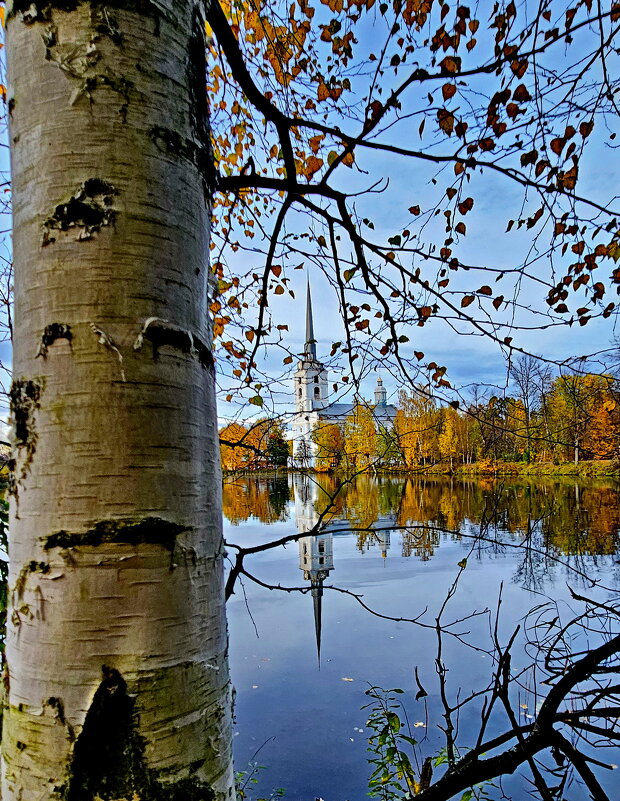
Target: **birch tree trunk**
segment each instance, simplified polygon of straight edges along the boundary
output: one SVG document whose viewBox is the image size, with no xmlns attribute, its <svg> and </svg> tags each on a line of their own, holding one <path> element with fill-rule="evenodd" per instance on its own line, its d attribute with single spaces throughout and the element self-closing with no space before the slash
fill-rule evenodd
<svg viewBox="0 0 620 801">
<path fill-rule="evenodd" d="M 90 800 L 199 801 L 232 797 L 230 741 L 231 705 L 222 573 L 221 497 L 211 337 L 208 319 L 208 244 L 212 171 L 208 142 L 202 5 L 193 0 L 115 0 L 110 4 L 72 0 L 18 0 L 6 12 L 14 206 L 15 312 L 14 381 L 11 392 L 14 441 L 6 691 L 2 748 L 2 801 Z"/>
</svg>

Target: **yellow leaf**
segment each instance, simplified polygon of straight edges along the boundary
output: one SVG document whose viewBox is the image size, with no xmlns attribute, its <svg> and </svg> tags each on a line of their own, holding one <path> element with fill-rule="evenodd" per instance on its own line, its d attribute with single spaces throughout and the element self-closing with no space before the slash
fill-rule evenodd
<svg viewBox="0 0 620 801">
<path fill-rule="evenodd" d="M 454 96 L 457 90 L 456 85 L 448 83 L 442 86 L 442 93 L 444 100 L 447 100 Z"/>
<path fill-rule="evenodd" d="M 325 138 L 323 133 L 318 135 L 310 138 L 309 140 L 309 144 L 314 155 L 318 152 L 321 142 Z"/>
<path fill-rule="evenodd" d="M 310 156 L 306 163 L 304 174 L 310 180 L 314 174 L 323 166 L 323 160 L 314 156 Z"/>
<path fill-rule="evenodd" d="M 330 93 L 328 88 L 325 83 L 321 83 L 317 90 L 317 98 L 321 103 L 328 98 Z"/>
</svg>

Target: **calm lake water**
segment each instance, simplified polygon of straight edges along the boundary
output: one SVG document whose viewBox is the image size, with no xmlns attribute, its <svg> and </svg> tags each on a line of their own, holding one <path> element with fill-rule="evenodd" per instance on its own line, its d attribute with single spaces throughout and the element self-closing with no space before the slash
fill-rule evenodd
<svg viewBox="0 0 620 801">
<path fill-rule="evenodd" d="M 305 593 L 268 589 L 243 575 L 228 603 L 231 667 L 236 693 L 235 754 L 238 771 L 254 760 L 265 767 L 251 793 L 253 799 L 283 786 L 290 801 L 361 801 L 368 793 L 367 713 L 359 708 L 369 701 L 365 693 L 370 685 L 402 689 L 410 725 L 425 754 L 437 753 L 444 744 L 439 692 L 435 662 L 437 639 L 433 629 L 379 617 L 366 611 L 354 597 L 330 588 L 337 587 L 359 596 L 373 611 L 396 618 L 420 618 L 420 622 L 432 625 L 452 583 L 460 573 L 458 586 L 445 611 L 445 621 L 459 620 L 474 612 L 495 607 L 501 587 L 502 601 L 498 632 L 505 640 L 530 609 L 551 599 L 564 611 L 574 606 L 567 586 L 605 598 L 618 589 L 620 508 L 617 482 L 576 483 L 565 480 L 515 481 L 361 477 L 338 493 L 324 521 L 328 531 L 245 557 L 244 567 L 264 585 L 306 589 Z M 281 476 L 228 479 L 224 489 L 225 536 L 228 543 L 251 547 L 311 529 L 325 511 L 337 487 L 332 477 Z M 454 637 L 446 637 L 442 646 L 450 699 L 486 685 L 492 670 L 491 658 Z M 489 647 L 489 616 L 479 615 L 454 626 L 463 639 L 484 649 Z M 459 722 L 459 742 L 466 746 L 480 719 L 465 711 Z M 580 801 L 589 795 L 575 784 L 566 799 Z M 416 667 L 427 696 L 417 701 Z M 530 703 L 518 708 L 524 723 L 533 710 Z M 610 786 L 608 771 L 604 781 L 620 797 L 620 783 Z M 514 779 L 503 784 L 508 796 L 515 785 Z M 518 638 L 518 647 L 525 660 L 524 642 Z M 591 591 L 592 580 L 605 585 Z M 516 790 L 515 799 L 526 797 Z"/>
</svg>

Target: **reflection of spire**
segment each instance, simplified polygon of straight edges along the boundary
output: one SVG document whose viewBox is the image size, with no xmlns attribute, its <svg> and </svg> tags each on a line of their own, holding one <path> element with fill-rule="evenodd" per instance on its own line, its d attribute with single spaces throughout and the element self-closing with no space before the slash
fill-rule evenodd
<svg viewBox="0 0 620 801">
<path fill-rule="evenodd" d="M 312 581 L 312 588 L 311 592 L 313 599 L 313 607 L 318 664 L 320 670 L 321 658 L 321 641 L 322 619 L 322 610 L 323 580 L 322 578 L 317 581 Z"/>
<path fill-rule="evenodd" d="M 321 648 L 323 584 L 333 569 L 333 535 L 330 531 L 301 537 L 298 542 L 299 550 L 299 567 L 303 572 L 304 580 L 310 582 L 318 663 L 320 669 Z M 318 522 L 315 505 L 318 488 L 317 482 L 308 481 L 307 477 L 300 477 L 294 476 L 296 523 L 299 533 L 310 532 Z"/>
<path fill-rule="evenodd" d="M 300 568 L 303 572 L 304 579 L 310 582 L 313 601 L 313 610 L 318 662 L 320 666 L 322 619 L 322 606 L 323 584 L 333 569 L 333 533 L 321 533 L 300 538 L 299 545 Z"/>
<path fill-rule="evenodd" d="M 305 357 L 310 360 L 316 360 L 316 344 L 314 336 L 313 320 L 311 294 L 309 281 L 308 279 L 307 290 L 306 326 L 306 338 L 304 352 Z"/>
</svg>

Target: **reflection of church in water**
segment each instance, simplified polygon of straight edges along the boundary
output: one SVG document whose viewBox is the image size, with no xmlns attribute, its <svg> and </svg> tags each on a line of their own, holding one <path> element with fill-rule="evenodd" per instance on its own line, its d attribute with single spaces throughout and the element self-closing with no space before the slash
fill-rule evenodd
<svg viewBox="0 0 620 801">
<path fill-rule="evenodd" d="M 317 655 L 320 664 L 321 646 L 323 583 L 334 569 L 333 540 L 335 533 L 348 533 L 350 530 L 347 521 L 330 521 L 330 530 L 322 530 L 318 533 L 302 537 L 298 540 L 299 556 L 299 566 L 305 581 L 310 582 L 313 608 Z M 326 502 L 328 498 L 317 482 L 310 475 L 292 474 L 290 478 L 293 487 L 295 502 L 295 520 L 297 529 L 301 533 L 312 531 L 319 521 L 321 504 L 317 500 L 323 495 Z M 382 558 L 386 559 L 390 544 L 390 530 L 380 530 L 375 534 L 374 541 L 380 549 Z"/>
<path fill-rule="evenodd" d="M 320 665 L 323 583 L 334 568 L 333 557 L 333 532 L 324 531 L 320 533 L 302 537 L 298 540 L 299 554 L 299 566 L 303 573 L 305 581 L 309 581 L 311 585 L 317 652 Z M 297 529 L 301 533 L 311 531 L 319 522 L 319 514 L 316 508 L 317 484 L 307 476 L 292 475 L 295 499 L 295 520 Z"/>
</svg>

